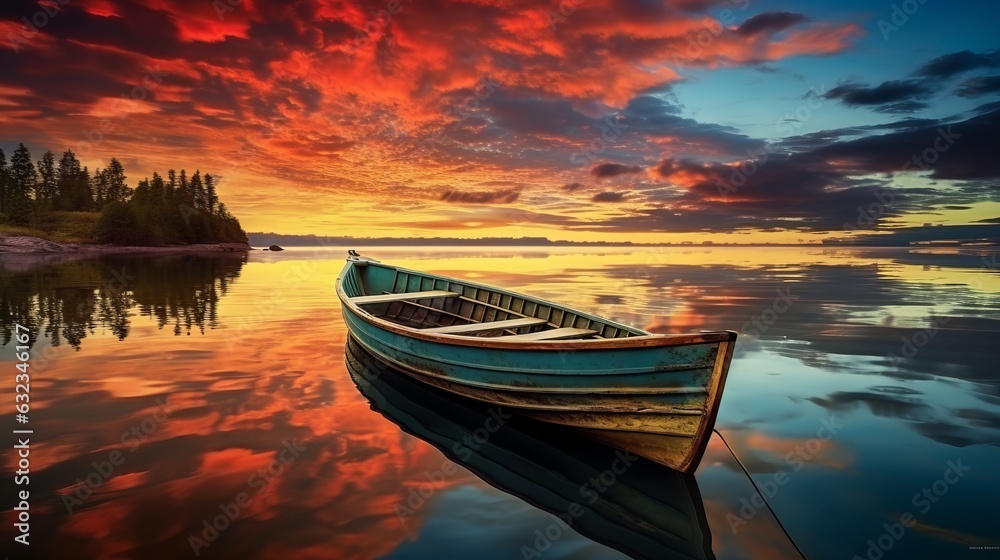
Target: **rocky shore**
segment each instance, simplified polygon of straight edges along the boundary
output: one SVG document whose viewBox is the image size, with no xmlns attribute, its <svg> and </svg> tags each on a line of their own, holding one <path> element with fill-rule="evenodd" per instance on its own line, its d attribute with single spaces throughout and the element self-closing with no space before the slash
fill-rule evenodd
<svg viewBox="0 0 1000 560">
<path fill-rule="evenodd" d="M 246 252 L 253 249 L 249 245 L 241 243 L 217 243 L 154 247 L 102 245 L 58 243 L 34 237 L 23 236 L 0 237 L 0 254 L 118 254 L 122 253 L 139 254 L 175 254 L 233 252 Z"/>
</svg>

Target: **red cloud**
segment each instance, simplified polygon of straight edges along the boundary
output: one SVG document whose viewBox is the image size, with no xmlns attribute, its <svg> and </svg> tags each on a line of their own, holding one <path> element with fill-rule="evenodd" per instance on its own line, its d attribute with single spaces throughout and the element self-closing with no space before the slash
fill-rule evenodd
<svg viewBox="0 0 1000 560">
<path fill-rule="evenodd" d="M 415 200 L 433 201 L 440 211 L 450 203 L 473 203 L 484 175 L 531 185 L 546 176 L 549 184 L 566 184 L 581 177 L 552 175 L 574 168 L 568 154 L 603 141 L 599 118 L 628 107 L 640 94 L 675 83 L 686 68 L 754 63 L 805 54 L 828 54 L 848 47 L 859 32 L 857 26 L 804 21 L 793 14 L 740 35 L 738 23 L 721 23 L 706 12 L 711 2 L 617 3 L 610 0 L 589 0 L 575 6 L 519 1 L 452 2 L 445 0 L 375 3 L 375 11 L 335 0 L 184 2 L 180 0 L 99 0 L 83 8 L 70 3 L 56 16 L 66 22 L 41 29 L 25 50 L 5 63 L 0 93 L 0 127 L 36 140 L 32 150 L 89 144 L 84 163 L 97 167 L 112 156 L 131 156 L 131 178 L 184 165 L 238 179 L 246 191 L 226 196 L 236 214 L 267 196 L 275 186 L 296 186 L 308 192 L 353 192 L 392 201 L 402 184 Z M 681 122 L 676 130 L 626 129 L 614 142 L 639 144 L 653 158 L 669 148 L 704 154 L 732 151 L 714 130 L 689 135 Z M 563 104 L 565 113 L 528 132 L 502 127 L 495 115 L 500 98 Z M 126 118 L 116 117 L 114 99 L 141 95 Z M 527 207 L 528 196 L 515 188 L 498 200 L 515 207 Z M 112 133 L 84 136 L 110 118 L 117 126 Z M 707 178 L 675 174 L 671 179 L 685 185 L 704 183 Z M 143 85 L 148 69 L 167 73 L 159 83 Z M 0 32 L 18 29 L 16 20 L 0 20 Z M 74 83 L 72 88 L 55 87 L 52 76 Z M 457 194 L 440 201 L 447 188 Z M 567 155 L 542 157 L 557 150 Z M 587 160 L 587 168 L 605 158 Z"/>
</svg>

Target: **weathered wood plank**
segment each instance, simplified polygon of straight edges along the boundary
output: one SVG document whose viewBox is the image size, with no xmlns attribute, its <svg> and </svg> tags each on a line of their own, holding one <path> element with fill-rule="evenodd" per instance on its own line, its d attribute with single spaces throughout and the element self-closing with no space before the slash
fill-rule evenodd
<svg viewBox="0 0 1000 560">
<path fill-rule="evenodd" d="M 458 293 L 442 290 L 432 290 L 428 291 L 364 296 L 349 298 L 349 301 L 359 305 L 365 304 L 382 303 L 398 301 L 412 300 L 434 298 L 442 298 L 459 297 Z"/>
<path fill-rule="evenodd" d="M 565 339 L 578 338 L 596 334 L 596 331 L 590 329 L 570 328 L 559 328 L 540 332 L 499 337 L 497 340 L 526 342 L 533 341 L 558 340 Z"/>
<path fill-rule="evenodd" d="M 422 329 L 421 332 L 439 334 L 467 334 L 498 329 L 511 329 L 544 324 L 546 320 L 534 318 L 520 318 L 515 319 L 487 322 Z"/>
</svg>

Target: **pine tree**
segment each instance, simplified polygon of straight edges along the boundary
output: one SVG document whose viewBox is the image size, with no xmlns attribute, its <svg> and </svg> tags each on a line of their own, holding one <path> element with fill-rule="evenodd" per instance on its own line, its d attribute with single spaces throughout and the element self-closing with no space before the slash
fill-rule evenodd
<svg viewBox="0 0 1000 560">
<path fill-rule="evenodd" d="M 214 214 L 216 205 L 218 204 L 218 198 L 214 183 L 214 178 L 211 174 L 205 173 L 204 180 L 209 213 Z"/>
<path fill-rule="evenodd" d="M 54 208 L 61 210 L 75 210 L 76 191 L 78 186 L 78 182 L 81 171 L 81 167 L 80 163 L 72 149 L 68 149 L 63 154 L 59 162 L 56 174 L 56 195 L 54 204 Z"/>
<path fill-rule="evenodd" d="M 197 170 L 191 178 L 190 187 L 192 195 L 192 206 L 199 211 L 204 211 L 207 207 L 207 198 L 199 169 Z"/>
<path fill-rule="evenodd" d="M 122 165 L 116 158 L 112 158 L 109 163 L 108 167 L 105 169 L 107 185 L 107 196 L 108 202 L 126 202 L 131 195 L 131 190 L 126 183 L 126 176 Z"/>
<path fill-rule="evenodd" d="M 73 190 L 73 202 L 72 211 L 86 211 L 91 209 L 94 205 L 93 194 L 91 187 L 91 179 L 89 170 L 85 165 L 78 175 L 75 186 Z"/>
<path fill-rule="evenodd" d="M 93 174 L 91 180 L 91 187 L 94 198 L 94 208 L 99 211 L 103 209 L 107 202 L 107 177 L 105 171 L 98 168 Z"/>
<path fill-rule="evenodd" d="M 8 220 L 13 223 L 24 224 L 32 222 L 31 194 L 37 182 L 37 172 L 31 160 L 30 150 L 22 143 L 14 151 L 11 158 L 8 183 L 9 191 L 7 211 Z"/>
<path fill-rule="evenodd" d="M 170 204 L 175 204 L 174 200 L 175 192 L 178 186 L 176 172 L 171 168 L 168 172 L 168 178 L 165 195 L 168 200 Z"/>
<path fill-rule="evenodd" d="M 57 192 L 54 154 L 50 149 L 43 154 L 42 159 L 37 162 L 40 179 L 37 186 L 35 197 L 39 204 L 39 208 L 50 208 Z"/>
<path fill-rule="evenodd" d="M 178 194 L 179 204 L 187 204 L 189 207 L 194 200 L 189 191 L 189 186 L 185 169 L 181 169 L 179 177 L 179 182 L 177 194 Z"/>
<path fill-rule="evenodd" d="M 164 201 L 165 193 L 165 187 L 163 179 L 155 170 L 152 175 L 152 179 L 150 183 L 152 202 L 154 206 L 162 206 Z"/>
<path fill-rule="evenodd" d="M 151 192 L 149 180 L 150 179 L 146 178 L 140 181 L 139 181 L 130 201 L 132 203 L 140 207 L 149 205 L 151 201 Z"/>
<path fill-rule="evenodd" d="M 23 196 L 29 198 L 37 180 L 37 172 L 31 160 L 30 151 L 22 142 L 14 152 L 11 158 L 10 173 L 11 185 L 16 195 Z"/>
</svg>

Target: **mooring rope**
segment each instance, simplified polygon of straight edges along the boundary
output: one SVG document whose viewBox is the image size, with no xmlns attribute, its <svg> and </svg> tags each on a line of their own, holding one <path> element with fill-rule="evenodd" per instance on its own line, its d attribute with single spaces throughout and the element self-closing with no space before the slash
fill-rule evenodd
<svg viewBox="0 0 1000 560">
<path fill-rule="evenodd" d="M 770 512 L 780 528 L 786 536 L 788 540 L 803 559 L 807 559 L 805 555 L 795 542 L 780 520 L 776 513 L 769 503 L 765 495 L 757 485 L 747 468 L 736 454 L 734 450 L 717 429 L 713 428 L 713 432 L 718 435 L 720 439 L 726 446 L 755 489 L 757 491 L 765 505 Z"/>
</svg>

